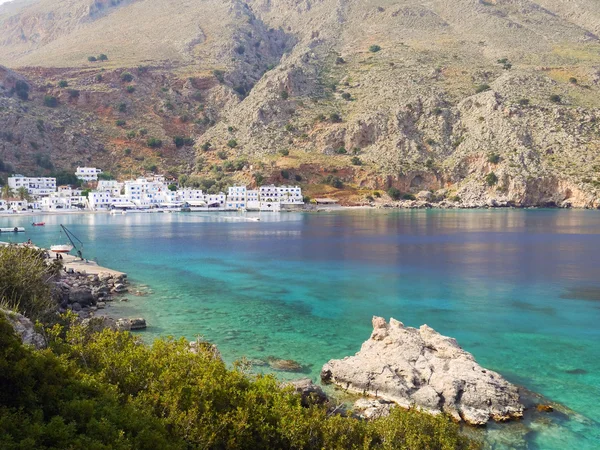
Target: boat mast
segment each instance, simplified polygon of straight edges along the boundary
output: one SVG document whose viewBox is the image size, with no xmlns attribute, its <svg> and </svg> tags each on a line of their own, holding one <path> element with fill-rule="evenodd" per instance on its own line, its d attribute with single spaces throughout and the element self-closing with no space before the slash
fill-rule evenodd
<svg viewBox="0 0 600 450">
<path fill-rule="evenodd" d="M 60 226 L 61 228 L 65 233 L 70 242 L 77 251 L 77 256 L 81 259 L 83 260 L 82 249 L 83 251 L 83 242 L 78 238 L 63 225 L 61 223 Z M 76 241 L 81 245 L 79 246 L 74 242 Z"/>
</svg>

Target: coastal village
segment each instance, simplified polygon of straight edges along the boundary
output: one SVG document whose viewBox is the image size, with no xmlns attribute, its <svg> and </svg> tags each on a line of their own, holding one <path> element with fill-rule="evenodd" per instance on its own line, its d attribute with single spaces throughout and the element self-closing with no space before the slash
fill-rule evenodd
<svg viewBox="0 0 600 450">
<path fill-rule="evenodd" d="M 30 211 L 49 212 L 61 212 L 82 210 L 115 212 L 176 210 L 199 211 L 279 211 L 300 209 L 305 205 L 301 188 L 297 186 L 261 186 L 256 189 L 249 189 L 245 186 L 233 186 L 228 188 L 228 192 L 208 193 L 203 190 L 180 186 L 177 180 L 167 180 L 165 176 L 156 175 L 123 181 L 101 179 L 101 169 L 80 166 L 75 173 L 76 177 L 84 183 L 86 188 L 71 185 L 57 186 L 57 179 L 50 177 L 28 177 L 21 175 L 14 175 L 8 178 L 8 183 L 2 191 L 0 202 L 0 212 L 12 212 L 17 213 Z"/>
</svg>

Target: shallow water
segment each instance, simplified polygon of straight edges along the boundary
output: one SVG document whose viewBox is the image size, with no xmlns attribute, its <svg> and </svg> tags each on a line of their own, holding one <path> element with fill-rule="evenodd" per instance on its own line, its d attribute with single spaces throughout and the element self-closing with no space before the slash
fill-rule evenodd
<svg viewBox="0 0 600 450">
<path fill-rule="evenodd" d="M 455 337 L 484 366 L 497 371 L 510 380 L 565 406 L 570 414 L 553 413 L 508 426 L 491 426 L 487 438 L 497 448 L 600 449 L 600 214 L 594 211 L 520 210 L 483 211 L 355 211 L 305 214 L 297 213 L 262 215 L 260 222 L 244 221 L 241 214 L 157 214 L 45 216 L 46 228 L 33 228 L 27 224 L 43 218 L 0 218 L 0 226 L 27 226 L 27 234 L 0 236 L 0 240 L 24 241 L 29 238 L 43 247 L 57 242 L 59 223 L 63 223 L 86 243 L 85 254 L 112 268 L 128 272 L 133 281 L 148 285 L 153 293 L 144 297 L 128 296 L 130 302 L 113 305 L 112 311 L 124 316 L 145 316 L 151 327 L 142 335 L 149 340 L 164 335 L 203 337 L 217 344 L 228 362 L 246 356 L 252 359 L 278 358 L 295 360 L 303 365 L 305 374 L 317 379 L 320 368 L 328 359 L 354 354 L 371 332 L 371 316 L 395 317 L 410 326 L 429 325 L 444 334 Z M 299 377 L 280 372 L 280 377 Z"/>
</svg>

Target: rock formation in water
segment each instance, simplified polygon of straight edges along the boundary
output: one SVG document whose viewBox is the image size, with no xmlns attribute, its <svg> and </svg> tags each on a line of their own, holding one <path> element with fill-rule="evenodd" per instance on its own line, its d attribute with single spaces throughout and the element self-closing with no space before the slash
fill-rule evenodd
<svg viewBox="0 0 600 450">
<path fill-rule="evenodd" d="M 336 384 L 349 391 L 381 398 L 407 408 L 415 405 L 431 413 L 447 413 L 456 420 L 475 425 L 485 425 L 489 420 L 504 421 L 522 417 L 524 408 L 520 401 L 518 389 L 497 373 L 481 367 L 470 353 L 463 350 L 453 338 L 443 336 L 425 324 L 418 329 L 405 326 L 400 322 L 392 318 L 389 324 L 381 317 L 373 317 L 374 332 L 356 355 L 339 360 L 331 360 L 323 366 L 321 377 L 324 382 Z"/>
</svg>

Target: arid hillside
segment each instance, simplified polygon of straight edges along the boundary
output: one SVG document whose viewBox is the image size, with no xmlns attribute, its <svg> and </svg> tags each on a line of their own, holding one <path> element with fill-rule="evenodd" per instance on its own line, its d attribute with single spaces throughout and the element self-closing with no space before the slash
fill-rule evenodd
<svg viewBox="0 0 600 450">
<path fill-rule="evenodd" d="M 269 181 L 300 183 L 310 195 L 332 195 L 348 203 L 362 203 L 394 187 L 406 197 L 431 190 L 429 197 L 475 205 L 498 204 L 599 207 L 600 197 L 600 3 L 590 0 L 454 0 L 253 0 L 123 0 L 20 0 L 0 6 L 0 63 L 11 68 L 10 78 L 20 78 L 31 87 L 26 100 L 0 74 L 0 124 L 13 139 L 0 139 L 0 159 L 17 170 L 40 172 L 71 168 L 79 163 L 96 164 L 120 176 L 155 170 L 188 175 L 188 182 L 217 190 L 233 182 L 259 183 Z"/>
</svg>

